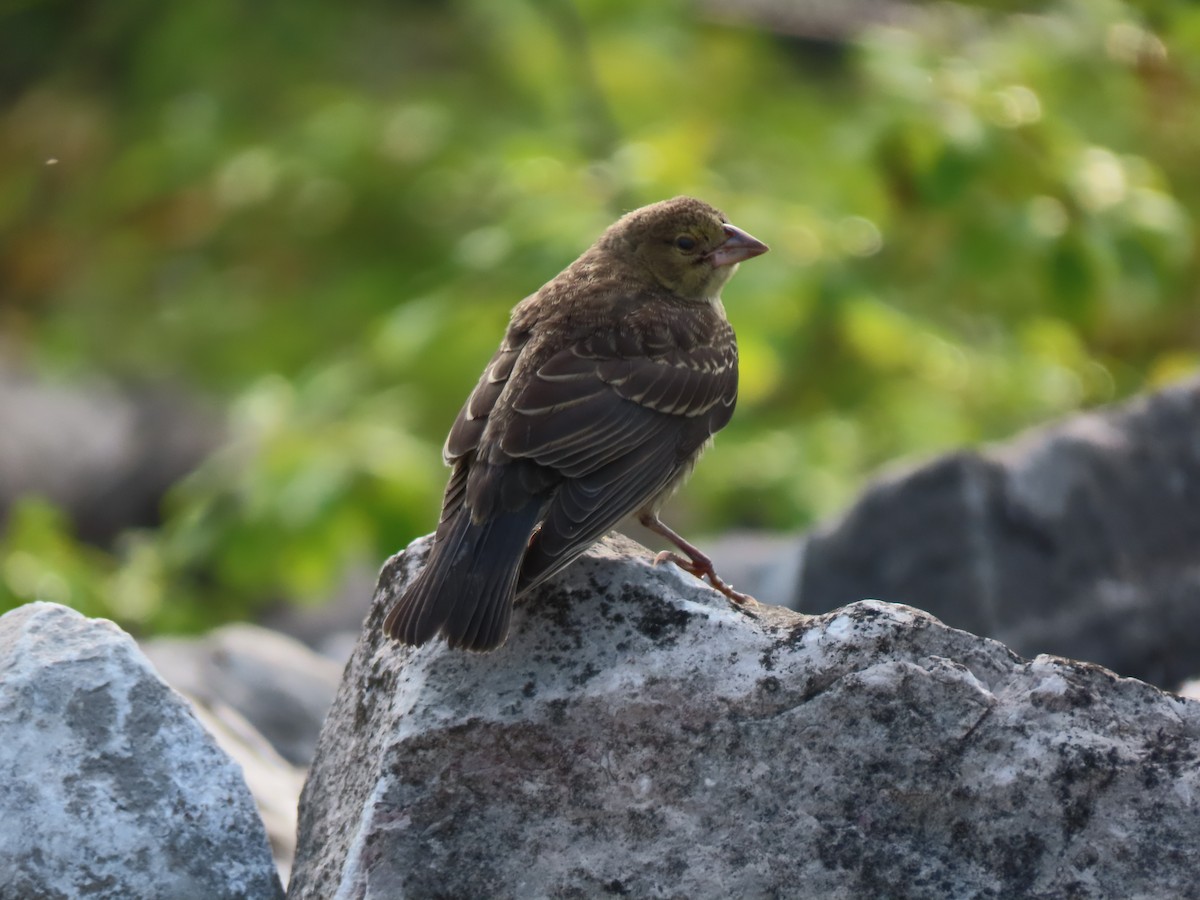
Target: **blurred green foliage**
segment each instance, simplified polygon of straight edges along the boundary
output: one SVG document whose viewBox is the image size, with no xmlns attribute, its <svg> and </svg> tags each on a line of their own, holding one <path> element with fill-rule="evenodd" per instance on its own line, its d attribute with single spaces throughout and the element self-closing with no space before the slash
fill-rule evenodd
<svg viewBox="0 0 1200 900">
<path fill-rule="evenodd" d="M 782 36 L 725 4 L 720 22 L 691 2 L 526 0 L 338 5 L 311 1 L 87 4 L 48 0 L 7 5 L 0 23 L 0 323 L 6 352 L 45 376 L 74 381 L 97 375 L 181 383 L 228 406 L 229 444 L 169 496 L 161 528 L 128 534 L 106 551 L 78 545 L 62 515 L 35 497 L 14 509 L 0 547 L 0 608 L 36 598 L 59 600 L 144 630 L 198 628 L 275 598 L 322 599 L 349 562 L 372 563 L 434 525 L 444 475 L 437 452 L 446 429 L 498 340 L 512 304 L 561 269 L 623 210 L 682 192 L 707 198 L 774 249 L 744 268 L 724 293 L 743 353 L 740 408 L 673 511 L 692 531 L 741 526 L 797 529 L 844 506 L 869 472 L 887 461 L 1005 437 L 1035 421 L 1124 396 L 1197 370 L 1196 209 L 1200 209 L 1200 8 L 1184 1 L 904 6 L 901 26 L 850 28 L 844 42 L 822 44 Z"/>
</svg>

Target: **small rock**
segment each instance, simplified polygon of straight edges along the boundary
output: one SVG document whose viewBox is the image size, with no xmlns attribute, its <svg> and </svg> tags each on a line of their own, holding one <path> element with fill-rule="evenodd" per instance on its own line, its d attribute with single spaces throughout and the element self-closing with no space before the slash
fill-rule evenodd
<svg viewBox="0 0 1200 900">
<path fill-rule="evenodd" d="M 210 707 L 187 698 L 191 702 L 196 716 L 220 747 L 241 769 L 264 824 L 276 868 L 285 884 L 288 880 L 296 846 L 297 806 L 306 773 L 305 769 L 292 765 L 278 755 L 267 741 L 233 708 L 223 705 Z"/>
<path fill-rule="evenodd" d="M 169 684 L 208 708 L 232 707 L 268 740 L 278 753 L 294 765 L 305 766 L 311 761 L 319 732 L 340 680 L 342 666 L 281 633 L 254 625 L 239 623 L 219 627 L 201 638 L 157 638 L 144 642 L 142 649 Z"/>
<path fill-rule="evenodd" d="M 130 637 L 108 621 L 90 620 L 63 606 L 36 602 L 0 616 L 0 896 L 4 900 L 59 900 L 78 897 L 201 900 L 283 897 L 264 831 L 240 771 L 219 749 L 187 706 L 156 674 Z"/>
<path fill-rule="evenodd" d="M 141 648 L 164 679 L 190 701 L 198 717 L 224 751 L 240 765 L 266 827 L 277 867 L 286 880 L 295 848 L 296 808 L 307 765 L 311 760 L 321 726 L 337 687 L 342 667 L 287 636 L 255 625 L 240 623 L 220 627 L 200 638 L 153 638 L 142 643 Z"/>
</svg>

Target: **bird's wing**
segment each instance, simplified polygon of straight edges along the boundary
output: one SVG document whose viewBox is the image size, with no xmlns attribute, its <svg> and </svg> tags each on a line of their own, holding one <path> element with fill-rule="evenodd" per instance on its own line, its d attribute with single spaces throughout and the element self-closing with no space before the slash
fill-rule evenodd
<svg viewBox="0 0 1200 900">
<path fill-rule="evenodd" d="M 453 470 L 444 494 L 440 522 L 446 522 L 466 503 L 474 512 L 482 509 L 490 511 L 503 507 L 514 509 L 524 505 L 524 498 L 511 502 L 500 494 L 511 494 L 523 491 L 531 493 L 546 487 L 550 473 L 538 472 L 535 467 L 521 466 L 509 473 L 516 476 L 507 480 L 481 507 L 470 505 L 467 495 L 468 483 L 475 465 L 475 459 L 494 407 L 504 390 L 529 338 L 528 332 L 510 332 L 484 370 L 478 382 L 456 417 L 443 447 L 443 459 Z M 480 500 L 477 489 L 475 499 Z"/>
<path fill-rule="evenodd" d="M 478 382 L 459 413 L 447 437 L 443 451 L 444 461 L 449 464 L 473 451 L 479 446 L 490 414 L 506 385 L 529 337 L 526 333 L 508 336 L 486 366 Z"/>
<path fill-rule="evenodd" d="M 605 335 L 582 341 L 552 356 L 516 388 L 501 435 L 485 449 L 490 462 L 529 461 L 562 477 L 528 549 L 517 590 L 525 590 L 557 571 L 626 515 L 645 506 L 680 478 L 704 444 L 731 417 L 737 393 L 737 353 L 731 330 L 712 343 L 666 349 L 651 355 L 621 355 L 620 335 Z"/>
<path fill-rule="evenodd" d="M 621 355 L 620 335 L 603 335 L 578 342 L 554 355 L 514 387 L 510 403 L 513 414 L 487 449 L 491 463 L 521 457 L 552 468 L 568 479 L 588 476 L 647 442 L 657 442 L 686 456 L 730 419 L 737 394 L 737 353 L 730 329 L 726 339 L 685 348 L 671 348 L 652 354 Z M 690 432 L 689 423 L 705 432 L 696 447 L 680 446 L 681 437 Z"/>
</svg>

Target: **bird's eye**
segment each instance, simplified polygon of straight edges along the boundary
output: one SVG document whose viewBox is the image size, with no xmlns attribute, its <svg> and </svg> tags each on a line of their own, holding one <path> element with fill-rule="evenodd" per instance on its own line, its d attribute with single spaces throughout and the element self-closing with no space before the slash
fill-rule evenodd
<svg viewBox="0 0 1200 900">
<path fill-rule="evenodd" d="M 674 243 L 677 248 L 686 252 L 693 250 L 696 246 L 696 241 L 691 237 L 687 235 L 680 235 L 675 239 Z"/>
</svg>

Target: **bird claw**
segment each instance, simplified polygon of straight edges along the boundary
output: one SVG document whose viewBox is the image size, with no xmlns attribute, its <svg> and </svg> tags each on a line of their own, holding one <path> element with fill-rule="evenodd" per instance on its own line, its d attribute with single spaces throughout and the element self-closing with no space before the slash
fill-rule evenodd
<svg viewBox="0 0 1200 900">
<path fill-rule="evenodd" d="M 756 599 L 749 595 L 738 591 L 718 577 L 710 559 L 689 559 L 671 551 L 661 551 L 654 557 L 653 564 L 657 566 L 665 562 L 670 562 L 699 579 L 706 580 L 716 590 L 721 593 L 737 608 L 744 612 L 750 612 L 760 605 Z"/>
<path fill-rule="evenodd" d="M 691 572 L 690 562 L 672 551 L 668 551 L 664 550 L 656 554 L 652 563 L 656 567 L 667 562 L 671 562 L 684 569 Z"/>
</svg>

